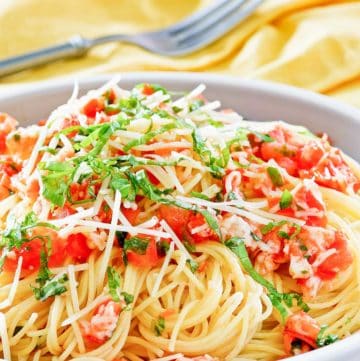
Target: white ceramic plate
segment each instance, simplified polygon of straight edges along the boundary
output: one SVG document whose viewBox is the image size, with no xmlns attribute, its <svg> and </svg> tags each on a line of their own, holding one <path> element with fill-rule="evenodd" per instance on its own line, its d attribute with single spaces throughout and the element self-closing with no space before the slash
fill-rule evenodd
<svg viewBox="0 0 360 361">
<path fill-rule="evenodd" d="M 360 161 L 360 111 L 324 96 L 287 86 L 265 82 L 240 80 L 236 78 L 202 73 L 153 73 L 129 73 L 123 75 L 119 85 L 125 88 L 129 88 L 138 83 L 145 82 L 158 83 L 169 89 L 182 91 L 190 90 L 200 83 L 207 85 L 206 96 L 210 99 L 220 99 L 224 108 L 232 108 L 248 119 L 261 120 L 282 120 L 292 123 L 306 126 L 314 132 L 327 132 L 335 144 L 356 159 Z M 55 107 L 66 102 L 72 92 L 74 80 L 66 80 L 37 83 L 12 91 L 10 95 L 3 92 L 0 98 L 0 111 L 9 113 L 18 119 L 23 125 L 27 125 L 47 117 Z M 327 347 L 288 359 L 292 361 L 360 361 L 360 333 L 354 335 Z M 94 88 L 98 87 L 115 75 L 103 75 L 79 80 L 81 93 Z"/>
</svg>

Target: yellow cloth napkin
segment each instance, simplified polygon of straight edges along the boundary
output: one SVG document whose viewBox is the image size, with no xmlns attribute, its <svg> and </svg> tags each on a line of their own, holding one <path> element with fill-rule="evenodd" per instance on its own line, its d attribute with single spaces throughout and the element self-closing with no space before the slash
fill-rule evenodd
<svg viewBox="0 0 360 361">
<path fill-rule="evenodd" d="M 152 54 L 135 46 L 121 43 L 110 44 L 95 48 L 84 58 L 59 62 L 5 78 L 0 81 L 1 86 L 11 83 L 46 79 L 52 77 L 119 71 L 148 70 L 207 71 L 230 74 L 237 76 L 275 81 L 302 87 L 332 95 L 360 107 L 360 1 L 290 0 L 267 0 L 253 15 L 220 40 L 203 50 L 181 58 L 171 58 Z M 63 41 L 76 34 L 92 37 L 116 32 L 131 33 L 164 27 L 182 19 L 200 8 L 209 4 L 210 0 L 27 0 L 0 0 L 0 57 L 5 57 Z"/>
</svg>

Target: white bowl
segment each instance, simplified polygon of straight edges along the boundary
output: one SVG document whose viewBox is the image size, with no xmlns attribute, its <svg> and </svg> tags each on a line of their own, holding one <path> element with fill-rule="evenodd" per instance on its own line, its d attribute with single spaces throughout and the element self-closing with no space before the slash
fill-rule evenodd
<svg viewBox="0 0 360 361">
<path fill-rule="evenodd" d="M 283 85 L 267 82 L 248 80 L 240 80 L 236 78 L 203 73 L 180 73 L 152 72 L 150 73 L 128 73 L 123 75 L 120 84 L 123 88 L 129 88 L 138 83 L 145 82 L 158 83 L 171 90 L 190 90 L 200 83 L 206 84 L 207 88 L 205 93 L 208 99 L 220 99 L 224 108 L 232 108 L 248 119 L 263 120 L 284 120 L 288 122 L 305 126 L 314 132 L 327 132 L 336 145 L 356 159 L 360 161 L 360 111 L 330 98 L 307 91 Z M 74 80 L 68 79 L 34 84 L 17 89 L 9 94 L 3 93 L 0 97 L 0 111 L 7 112 L 17 118 L 23 125 L 27 125 L 47 117 L 55 107 L 66 102 L 72 92 Z M 287 359 L 293 361 L 360 361 L 360 332 L 343 340 L 326 347 L 298 356 Z M 113 77 L 115 74 L 79 79 L 81 93 L 100 86 Z"/>
</svg>

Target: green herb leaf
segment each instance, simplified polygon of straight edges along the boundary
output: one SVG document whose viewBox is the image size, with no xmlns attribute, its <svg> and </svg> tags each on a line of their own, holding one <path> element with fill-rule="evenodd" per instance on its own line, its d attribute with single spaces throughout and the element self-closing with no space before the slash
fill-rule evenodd
<svg viewBox="0 0 360 361">
<path fill-rule="evenodd" d="M 279 187 L 283 185 L 284 183 L 282 177 L 282 176 L 277 168 L 273 167 L 268 167 L 267 170 L 267 172 L 272 182 L 275 187 Z"/>
<path fill-rule="evenodd" d="M 195 261 L 191 259 L 187 259 L 186 262 L 188 265 L 192 273 L 194 273 L 198 270 L 199 266 L 199 264 Z"/>
<path fill-rule="evenodd" d="M 209 202 L 210 198 L 202 193 L 193 191 L 189 194 L 193 197 L 202 199 L 207 200 L 208 200 Z"/>
<path fill-rule="evenodd" d="M 64 284 L 68 281 L 68 278 L 66 274 L 65 274 L 61 276 L 61 277 L 47 281 L 44 285 L 37 288 L 36 287 L 32 287 L 32 289 L 34 293 L 37 300 L 44 301 L 50 297 L 56 296 L 61 294 L 67 291 L 67 289 Z"/>
<path fill-rule="evenodd" d="M 269 143 L 269 142 L 273 142 L 274 140 L 269 134 L 265 134 L 255 131 L 251 131 L 251 133 L 253 133 L 258 138 L 264 142 Z"/>
<path fill-rule="evenodd" d="M 156 335 L 157 336 L 161 336 L 165 329 L 165 319 L 163 317 L 159 317 L 154 326 L 154 331 Z"/>
<path fill-rule="evenodd" d="M 261 230 L 260 230 L 263 235 L 265 235 L 272 231 L 274 228 L 279 227 L 287 223 L 287 221 L 283 220 L 285 221 L 274 222 L 270 222 L 261 228 Z"/>
<path fill-rule="evenodd" d="M 121 292 L 121 296 L 122 296 L 127 306 L 128 306 L 133 303 L 134 299 L 134 296 L 133 295 L 126 292 Z"/>
<path fill-rule="evenodd" d="M 291 205 L 293 198 L 292 194 L 286 189 L 282 194 L 280 201 L 280 209 L 285 209 L 291 206 Z"/>
<path fill-rule="evenodd" d="M 234 237 L 225 242 L 225 244 L 232 252 L 236 254 L 239 259 L 241 264 L 245 270 L 256 282 L 260 284 L 267 289 L 269 298 L 273 305 L 279 312 L 284 322 L 288 315 L 288 311 L 284 305 L 283 302 L 289 307 L 291 307 L 294 299 L 297 301 L 297 305 L 307 312 L 309 310 L 308 306 L 304 303 L 300 295 L 294 293 L 286 294 L 279 293 L 273 285 L 268 281 L 261 276 L 254 268 L 251 262 L 246 249 L 243 239 L 236 237 Z"/>
<path fill-rule="evenodd" d="M 321 327 L 317 337 L 316 342 L 317 346 L 320 347 L 326 346 L 335 342 L 338 341 L 339 337 L 336 335 L 331 334 L 324 336 L 325 330 L 329 327 L 326 325 L 322 326 Z"/>
<path fill-rule="evenodd" d="M 119 290 L 121 286 L 121 278 L 120 276 L 114 268 L 110 266 L 108 266 L 107 270 L 107 274 L 108 282 L 109 292 L 114 302 L 120 302 L 119 291 Z"/>
<path fill-rule="evenodd" d="M 176 128 L 176 124 L 174 123 L 170 123 L 163 126 L 156 130 L 147 132 L 142 136 L 136 139 L 134 139 L 129 142 L 124 146 L 123 151 L 128 152 L 131 148 L 144 144 L 146 144 L 156 136 L 164 133 L 172 129 Z"/>
</svg>

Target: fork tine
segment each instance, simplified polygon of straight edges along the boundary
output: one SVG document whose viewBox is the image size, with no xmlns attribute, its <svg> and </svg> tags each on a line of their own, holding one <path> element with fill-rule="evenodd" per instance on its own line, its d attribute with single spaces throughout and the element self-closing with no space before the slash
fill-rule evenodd
<svg viewBox="0 0 360 361">
<path fill-rule="evenodd" d="M 219 19 L 219 16 L 212 16 L 208 18 L 208 21 L 201 23 L 201 27 L 199 27 L 193 31 L 187 31 L 180 34 L 182 35 L 178 38 L 179 52 L 183 46 L 184 47 L 195 50 L 212 42 L 221 36 L 234 26 L 253 12 L 253 10 L 261 4 L 264 0 L 243 0 L 238 2 L 237 0 L 238 6 L 229 13 L 225 14 Z"/>
<path fill-rule="evenodd" d="M 228 1 L 226 5 L 217 10 L 210 13 L 204 18 L 200 19 L 198 23 L 192 26 L 187 28 L 175 35 L 175 39 L 180 43 L 187 40 L 189 38 L 201 33 L 211 27 L 215 25 L 219 25 L 224 19 L 230 17 L 239 10 L 243 8 L 249 0 L 234 0 L 232 1 Z"/>
<path fill-rule="evenodd" d="M 217 1 L 213 4 L 209 6 L 204 9 L 197 12 L 195 14 L 188 17 L 184 20 L 171 26 L 166 29 L 170 34 L 175 35 L 175 34 L 184 30 L 196 24 L 202 19 L 206 19 L 207 16 L 212 13 L 215 12 L 226 4 L 231 2 L 231 0 L 220 0 L 222 1 Z"/>
</svg>

